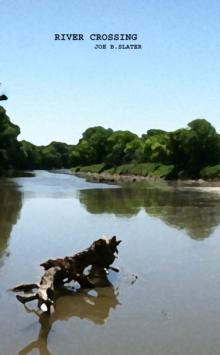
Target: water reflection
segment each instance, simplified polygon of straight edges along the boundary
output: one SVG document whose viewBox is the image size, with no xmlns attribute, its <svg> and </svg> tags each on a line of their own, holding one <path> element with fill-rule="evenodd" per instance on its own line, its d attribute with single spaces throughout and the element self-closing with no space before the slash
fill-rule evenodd
<svg viewBox="0 0 220 355">
<path fill-rule="evenodd" d="M 13 227 L 17 222 L 22 205 L 22 193 L 18 189 L 16 184 L 8 180 L 0 179 L 0 266 L 2 266 L 4 257 L 7 253 L 8 241 Z"/>
<path fill-rule="evenodd" d="M 141 209 L 144 209 L 148 215 L 159 217 L 162 220 L 167 224 L 179 229 L 184 229 L 189 236 L 196 240 L 201 240 L 209 236 L 220 223 L 220 195 L 181 188 L 165 186 L 157 188 L 150 186 L 144 188 L 143 185 L 136 185 L 133 187 L 127 187 L 120 189 L 106 189 L 80 190 L 79 197 L 81 203 L 90 213 L 97 214 L 107 213 L 115 215 L 119 217 L 132 217 L 138 214 Z"/>
<path fill-rule="evenodd" d="M 120 304 L 118 300 L 118 290 L 112 286 L 101 288 L 97 288 L 94 290 L 79 290 L 73 294 L 73 291 L 63 290 L 63 295 L 56 300 L 56 312 L 51 316 L 44 314 L 39 315 L 40 330 L 37 339 L 31 342 L 21 350 L 20 349 L 19 355 L 29 354 L 33 349 L 37 349 L 41 355 L 52 355 L 48 349 L 48 337 L 52 328 L 54 323 L 59 320 L 66 321 L 72 317 L 76 317 L 84 320 L 88 320 L 95 324 L 102 325 L 106 322 L 109 317 L 111 309 L 115 309 Z M 30 310 L 26 307 L 27 312 L 33 312 L 37 314 L 37 311 Z"/>
</svg>

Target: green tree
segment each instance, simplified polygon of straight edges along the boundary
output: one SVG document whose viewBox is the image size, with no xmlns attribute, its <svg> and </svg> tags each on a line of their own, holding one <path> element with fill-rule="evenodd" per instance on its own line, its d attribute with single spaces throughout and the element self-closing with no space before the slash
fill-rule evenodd
<svg viewBox="0 0 220 355">
<path fill-rule="evenodd" d="M 114 131 L 107 140 L 107 152 L 106 163 L 110 166 L 114 166 L 121 165 L 128 162 L 127 160 L 126 162 L 126 148 L 127 144 L 132 142 L 134 140 L 138 139 L 137 135 L 129 131 Z"/>
<path fill-rule="evenodd" d="M 20 128 L 16 125 L 11 122 L 9 118 L 6 114 L 6 112 L 4 108 L 0 106 L 0 170 L 2 170 L 14 168 L 19 168 L 19 163 L 21 159 L 22 155 L 22 150 L 21 152 L 19 141 L 18 143 L 17 138 L 20 133 Z"/>
<path fill-rule="evenodd" d="M 62 168 L 62 161 L 61 154 L 52 146 L 46 146 L 41 148 L 42 162 L 42 168 L 45 169 L 51 169 L 55 168 L 58 169 Z"/>
<path fill-rule="evenodd" d="M 177 170 L 185 176 L 198 177 L 200 172 L 202 168 L 209 165 L 213 165 L 217 164 L 220 160 L 220 141 L 219 136 L 214 128 L 207 120 L 203 119 L 197 119 L 192 121 L 188 125 L 188 129 L 180 129 L 176 131 L 171 133 L 172 158 Z"/>
<path fill-rule="evenodd" d="M 125 147 L 124 152 L 125 156 L 124 157 L 125 161 L 130 163 L 140 163 L 144 162 L 144 143 L 139 137 L 128 142 Z"/>
<path fill-rule="evenodd" d="M 158 135 L 158 133 L 147 135 L 148 138 L 145 140 L 144 145 L 144 157 L 145 161 L 162 163 L 163 164 L 170 164 L 171 162 L 171 154 L 170 137 L 169 133 L 161 131 Z"/>
<path fill-rule="evenodd" d="M 24 140 L 23 139 L 20 143 L 21 145 L 21 149 L 23 153 L 23 159 L 21 162 L 21 166 L 23 169 L 27 169 L 31 170 L 36 169 L 40 169 L 42 166 L 42 157 L 41 155 L 40 148 L 29 142 Z"/>
<path fill-rule="evenodd" d="M 72 145 L 69 145 L 65 143 L 61 142 L 57 142 L 53 141 L 55 142 L 51 142 L 48 147 L 50 147 L 55 150 L 59 155 L 60 153 L 61 163 L 62 167 L 67 168 L 71 166 L 70 161 L 70 153 L 73 147 Z"/>
</svg>

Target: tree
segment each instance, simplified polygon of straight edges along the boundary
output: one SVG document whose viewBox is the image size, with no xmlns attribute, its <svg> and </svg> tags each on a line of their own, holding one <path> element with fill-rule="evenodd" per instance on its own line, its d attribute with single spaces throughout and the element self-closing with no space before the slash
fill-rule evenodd
<svg viewBox="0 0 220 355">
<path fill-rule="evenodd" d="M 135 138 L 137 139 L 132 140 L 126 144 L 124 151 L 125 157 L 124 155 L 124 159 L 126 162 L 133 163 L 140 163 L 144 162 L 144 142 L 139 138 Z"/>
<path fill-rule="evenodd" d="M 191 164 L 198 168 L 199 172 L 203 166 L 218 164 L 217 163 L 220 161 L 220 141 L 219 136 L 216 131 L 214 127 L 208 121 L 204 119 L 197 119 L 192 121 L 187 125 L 191 128 L 188 142 L 189 148 L 189 152 Z"/>
<path fill-rule="evenodd" d="M 2 170 L 14 168 L 19 168 L 19 163 L 22 156 L 22 150 L 21 152 L 19 141 L 18 143 L 17 138 L 20 133 L 20 128 L 16 125 L 11 122 L 9 118 L 6 114 L 6 110 L 2 107 L 0 105 L 0 170 Z"/>
<path fill-rule="evenodd" d="M 171 152 L 170 141 L 170 137 L 169 133 L 162 131 L 158 133 L 147 135 L 148 138 L 145 140 L 144 145 L 144 157 L 145 161 L 162 163 L 163 164 L 170 164 L 171 162 Z"/>
<path fill-rule="evenodd" d="M 126 149 L 126 145 L 136 139 L 138 139 L 137 135 L 129 131 L 114 131 L 107 140 L 107 152 L 106 163 L 110 166 L 114 166 L 121 165 L 125 163 L 126 163 L 126 155 L 125 151 Z"/>
<path fill-rule="evenodd" d="M 51 142 L 48 147 L 50 147 L 55 150 L 58 154 L 60 154 L 61 159 L 61 163 L 62 167 L 63 167 L 67 168 L 71 166 L 70 161 L 70 153 L 72 149 L 73 146 L 62 142 L 57 142 L 53 141 L 55 142 Z"/>
<path fill-rule="evenodd" d="M 21 144 L 21 151 L 22 149 L 24 159 L 23 160 L 21 163 L 21 167 L 24 169 L 29 169 L 31 170 L 36 169 L 40 169 L 42 166 L 42 158 L 40 150 L 40 148 L 29 142 L 25 140 L 23 140 L 19 143 Z"/>
<path fill-rule="evenodd" d="M 58 152 L 56 150 L 53 146 L 44 146 L 46 147 L 42 147 L 41 151 L 42 159 L 42 168 L 45 169 L 51 169 L 55 168 L 57 169 L 62 168 L 62 163 L 61 154 Z"/>
<path fill-rule="evenodd" d="M 177 171 L 181 172 L 181 175 L 193 177 L 198 177 L 200 172 L 202 168 L 208 165 L 214 165 L 218 163 L 220 159 L 220 139 L 215 129 L 209 122 L 204 119 L 197 119 L 190 122 L 187 129 L 180 129 L 176 131 L 171 133 L 171 142 L 172 158 Z"/>
</svg>

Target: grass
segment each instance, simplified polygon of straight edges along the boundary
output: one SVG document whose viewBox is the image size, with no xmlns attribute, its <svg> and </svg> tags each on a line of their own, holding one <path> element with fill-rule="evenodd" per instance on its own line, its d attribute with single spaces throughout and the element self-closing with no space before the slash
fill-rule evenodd
<svg viewBox="0 0 220 355">
<path fill-rule="evenodd" d="M 87 172 L 96 173 L 100 173 L 104 170 L 105 166 L 105 164 L 103 163 L 99 164 L 97 164 L 85 166 L 80 166 L 72 168 L 71 169 L 72 172 Z"/>
<path fill-rule="evenodd" d="M 174 167 L 173 165 L 165 165 L 157 163 L 144 163 L 140 164 L 126 164 L 119 166 L 113 167 L 109 169 L 105 169 L 105 164 L 98 164 L 86 166 L 81 166 L 70 169 L 74 172 L 84 172 L 99 173 L 103 172 L 113 174 L 125 175 L 148 176 L 156 177 L 167 178 L 172 174 Z"/>
<path fill-rule="evenodd" d="M 172 173 L 174 167 L 171 165 L 166 165 L 155 163 L 143 163 L 141 164 L 128 164 L 120 166 L 115 169 L 118 174 L 136 175 L 143 176 L 149 176 L 166 177 Z"/>
</svg>

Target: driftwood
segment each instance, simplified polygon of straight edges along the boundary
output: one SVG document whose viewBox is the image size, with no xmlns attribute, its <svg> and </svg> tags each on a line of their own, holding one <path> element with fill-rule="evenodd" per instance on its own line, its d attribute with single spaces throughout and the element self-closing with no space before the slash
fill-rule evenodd
<svg viewBox="0 0 220 355">
<path fill-rule="evenodd" d="M 118 252 L 117 247 L 121 241 L 117 240 L 115 236 L 109 239 L 103 238 L 96 241 L 87 249 L 70 257 L 67 256 L 62 259 L 50 259 L 40 265 L 46 270 L 39 283 L 25 284 L 18 285 L 11 290 L 15 292 L 22 292 L 25 294 L 16 296 L 19 301 L 24 304 L 31 301 L 36 300 L 38 301 L 38 307 L 44 312 L 51 314 L 54 312 L 54 305 L 55 291 L 62 288 L 64 284 L 73 281 L 78 282 L 79 285 L 84 288 L 89 288 L 106 285 L 108 283 L 107 274 L 109 268 L 116 272 L 119 270 L 110 266 L 114 261 Z M 91 269 L 85 272 L 88 267 Z M 29 295 L 25 293 L 30 292 Z"/>
</svg>

